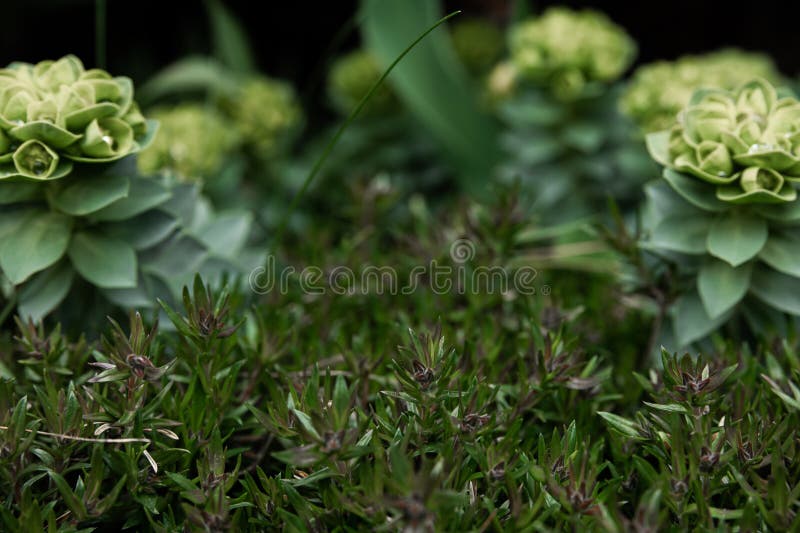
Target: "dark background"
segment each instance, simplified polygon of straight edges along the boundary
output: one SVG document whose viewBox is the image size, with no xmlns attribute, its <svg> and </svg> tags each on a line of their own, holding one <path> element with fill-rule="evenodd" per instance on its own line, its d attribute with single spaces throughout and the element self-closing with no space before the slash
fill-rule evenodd
<svg viewBox="0 0 800 533">
<path fill-rule="evenodd" d="M 800 74 L 800 2 L 758 1 L 739 6 L 734 2 L 668 1 L 657 2 L 568 1 L 564 2 L 529 2 L 533 9 L 540 10 L 550 5 L 563 4 L 575 7 L 593 7 L 605 12 L 630 33 L 639 44 L 638 63 L 731 46 L 766 52 L 772 56 L 784 73 L 793 76 Z M 314 83 L 320 68 L 331 53 L 331 43 L 342 28 L 352 21 L 358 2 L 354 0 L 317 1 L 281 1 L 225 0 L 225 4 L 239 17 L 247 29 L 260 66 L 269 75 L 293 80 L 304 94 L 308 94 L 307 86 Z M 208 52 L 210 48 L 206 11 L 202 1 L 140 0 L 107 0 L 107 69 L 113 73 L 130 75 L 139 84 L 160 68 L 187 54 Z M 82 58 L 88 66 L 93 66 L 95 54 L 94 19 L 94 0 L 3 0 L 0 45 L 0 64 L 4 65 L 14 60 L 31 62 L 73 53 Z M 465 15 L 486 15 L 501 23 L 510 11 L 511 0 L 446 0 L 447 10 L 462 9 Z M 351 32 L 343 42 L 345 47 L 358 44 L 358 32 Z"/>
</svg>

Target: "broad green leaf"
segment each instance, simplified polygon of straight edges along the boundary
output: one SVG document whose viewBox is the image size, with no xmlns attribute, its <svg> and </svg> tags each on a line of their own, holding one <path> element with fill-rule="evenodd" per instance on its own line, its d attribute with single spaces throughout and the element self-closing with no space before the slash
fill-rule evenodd
<svg viewBox="0 0 800 533">
<path fill-rule="evenodd" d="M 713 218 L 706 214 L 697 214 L 693 215 L 682 215 L 668 216 L 659 222 L 651 235 L 650 243 L 658 247 L 673 251 L 690 254 L 704 254 L 706 250 L 706 241 Z"/>
<path fill-rule="evenodd" d="M 771 233 L 765 245 L 759 254 L 759 258 L 773 268 L 778 271 L 788 275 L 800 278 L 800 240 L 791 233 L 787 232 L 775 232 Z"/>
<path fill-rule="evenodd" d="M 109 236 L 126 241 L 137 250 L 145 249 L 156 245 L 168 237 L 178 227 L 178 221 L 173 217 L 159 209 L 153 209 L 129 219 L 117 222 L 110 222 L 103 225 L 104 232 Z"/>
<path fill-rule="evenodd" d="M 800 280 L 765 267 L 758 267 L 753 272 L 750 290 L 752 294 L 767 304 L 782 311 L 793 315 L 800 316 Z"/>
<path fill-rule="evenodd" d="M 699 295 L 695 292 L 690 292 L 680 297 L 675 303 L 671 310 L 675 337 L 681 347 L 685 347 L 707 336 L 725 322 L 730 315 L 730 311 L 712 320 L 706 311 Z"/>
<path fill-rule="evenodd" d="M 234 258 L 245 244 L 249 234 L 253 216 L 247 211 L 232 211 L 214 216 L 211 221 L 201 226 L 195 233 L 198 239 L 204 243 L 212 255 L 229 258 Z"/>
<path fill-rule="evenodd" d="M 186 234 L 177 233 L 171 236 L 168 240 L 164 241 L 154 248 L 143 251 L 140 256 L 142 268 L 146 272 L 151 273 L 165 280 L 169 280 L 190 274 L 194 274 L 208 253 L 207 247 L 196 238 Z"/>
<path fill-rule="evenodd" d="M 65 213 L 76 216 L 82 216 L 95 212 L 128 195 L 129 187 L 129 181 L 127 177 L 112 173 L 107 174 L 102 173 L 88 176 L 80 176 L 76 179 L 71 179 L 67 184 L 62 181 L 54 183 L 52 187 L 48 189 L 48 197 L 52 206 Z"/>
<path fill-rule="evenodd" d="M 63 256 L 69 243 L 72 229 L 72 219 L 67 216 L 38 209 L 28 209 L 26 210 L 16 210 L 9 214 L 14 218 L 10 221 L 7 213 L 0 222 L 0 267 L 11 282 L 15 284 L 21 283 L 32 275 L 52 265 Z"/>
<path fill-rule="evenodd" d="M 234 72 L 238 74 L 252 74 L 256 69 L 255 61 L 248 43 L 245 30 L 236 18 L 224 4 L 218 0 L 206 0 L 206 6 L 208 11 L 215 57 Z"/>
<path fill-rule="evenodd" d="M 751 259 L 760 252 L 767 240 L 768 234 L 768 227 L 766 221 L 760 217 L 740 212 L 733 211 L 717 216 L 712 225 L 708 235 L 707 248 L 710 254 L 727 262 L 732 266 L 738 266 Z"/>
<path fill-rule="evenodd" d="M 172 193 L 155 179 L 136 177 L 130 180 L 129 192 L 127 197 L 119 199 L 106 207 L 92 214 L 91 219 L 95 221 L 119 221 L 128 219 L 161 205 L 170 199 Z"/>
<path fill-rule="evenodd" d="M 137 259 L 134 249 L 122 240 L 111 238 L 101 234 L 83 231 L 75 234 L 69 247 L 68 253 L 74 267 L 83 278 L 101 288 L 134 288 L 137 284 Z"/>
<path fill-rule="evenodd" d="M 483 193 L 488 183 L 488 179 L 500 155 L 495 124 L 482 112 L 468 75 L 458 60 L 445 28 L 438 28 L 417 45 L 396 67 L 389 79 L 401 100 L 444 146 L 451 162 L 456 167 L 464 189 L 473 193 Z M 440 2 L 433 0 L 362 0 L 361 5 L 363 17 L 362 36 L 367 47 L 385 67 L 394 60 L 421 34 L 441 18 Z"/>
<path fill-rule="evenodd" d="M 719 212 L 727 210 L 730 207 L 715 196 L 715 188 L 697 178 L 685 175 L 671 169 L 665 169 L 663 173 L 664 179 L 671 185 L 674 190 L 692 204 L 706 211 Z"/>
<path fill-rule="evenodd" d="M 18 313 L 25 321 L 29 318 L 35 322 L 38 322 L 57 307 L 67 295 L 74 279 L 74 272 L 67 261 L 63 261 L 35 275 L 21 287 L 18 293 Z"/>
<path fill-rule="evenodd" d="M 752 269 L 752 262 L 736 267 L 732 267 L 723 261 L 710 259 L 701 266 L 697 280 L 697 288 L 707 314 L 712 319 L 717 318 L 735 306 L 746 294 L 749 286 Z"/>
<path fill-rule="evenodd" d="M 40 198 L 42 194 L 42 187 L 40 184 L 27 182 L 19 182 L 13 183 L 0 181 L 0 205 L 5 205 L 36 200 Z"/>
</svg>

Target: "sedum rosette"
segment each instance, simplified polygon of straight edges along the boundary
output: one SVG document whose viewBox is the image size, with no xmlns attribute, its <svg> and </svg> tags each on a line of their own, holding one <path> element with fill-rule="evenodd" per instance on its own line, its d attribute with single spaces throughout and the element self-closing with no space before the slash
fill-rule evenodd
<svg viewBox="0 0 800 533">
<path fill-rule="evenodd" d="M 636 45 L 623 29 L 615 24 L 603 14 L 592 10 L 576 11 L 561 7 L 554 7 L 547 10 L 539 17 L 521 22 L 511 32 L 509 42 L 511 60 L 521 76 L 541 85 L 549 87 L 554 93 L 567 98 L 581 94 L 586 86 L 594 82 L 609 83 L 618 79 L 631 64 L 636 54 Z"/>
<path fill-rule="evenodd" d="M 87 312 L 103 314 L 113 307 L 153 307 L 156 295 L 164 298 L 210 263 L 217 271 L 238 260 L 249 231 L 250 216 L 239 212 L 216 216 L 193 184 L 180 184 L 170 175 L 147 177 L 138 173 L 134 153 L 145 147 L 156 131 L 156 122 L 144 120 L 133 99 L 133 85 L 127 78 L 113 77 L 100 70 L 85 70 L 77 58 L 69 56 L 57 61 L 45 61 L 34 65 L 16 64 L 0 72 L 0 148 L 3 153 L 0 175 L 0 295 L 7 301 L 15 302 L 20 315 L 37 321 L 57 309 L 62 302 L 60 321 L 85 321 Z"/>
<path fill-rule="evenodd" d="M 219 170 L 225 160 L 238 145 L 239 137 L 229 121 L 213 108 L 201 104 L 188 103 L 169 108 L 159 108 L 150 112 L 150 116 L 158 121 L 160 125 L 158 133 L 150 146 L 138 155 L 138 169 L 145 174 L 165 173 L 174 174 L 181 179 L 187 180 L 210 177 Z"/>
<path fill-rule="evenodd" d="M 17 178 L 41 180 L 61 178 L 70 173 L 75 163 L 105 163 L 117 160 L 140 150 L 154 130 L 153 125 L 146 122 L 133 99 L 133 84 L 128 77 L 114 77 L 100 69 L 86 70 L 78 58 L 68 55 L 56 61 L 43 61 L 37 64 L 15 63 L 0 72 L 0 179 Z"/>
<path fill-rule="evenodd" d="M 696 92 L 671 129 L 646 136 L 648 148 L 653 158 L 665 167 L 664 181 L 648 186 L 650 235 L 644 246 L 674 261 L 695 282 L 676 303 L 673 310 L 677 340 L 684 345 L 705 336 L 737 314 L 743 316 L 757 333 L 774 327 L 781 322 L 781 312 L 800 316 L 800 244 L 796 237 L 800 224 L 800 204 L 795 185 L 800 179 L 800 102 L 793 96 L 779 94 L 771 84 L 763 80 L 753 80 L 732 91 L 702 89 Z"/>
<path fill-rule="evenodd" d="M 671 62 L 661 61 L 642 66 L 635 73 L 620 101 L 620 109 L 646 133 L 667 129 L 674 122 L 676 114 L 688 104 L 693 93 L 700 88 L 713 88 L 731 90 L 754 78 L 762 78 L 772 82 L 780 81 L 780 75 L 771 59 L 763 54 L 745 52 L 734 49 L 728 49 L 696 56 L 685 56 Z"/>
<path fill-rule="evenodd" d="M 327 88 L 329 97 L 336 110 L 343 115 L 349 115 L 369 91 L 382 74 L 382 69 L 378 62 L 370 52 L 359 49 L 351 52 L 337 59 L 332 66 L 328 76 Z M 399 104 L 396 96 L 388 83 L 383 83 L 376 90 L 365 107 L 362 111 L 362 116 L 385 116 L 391 114 L 397 110 Z"/>
</svg>

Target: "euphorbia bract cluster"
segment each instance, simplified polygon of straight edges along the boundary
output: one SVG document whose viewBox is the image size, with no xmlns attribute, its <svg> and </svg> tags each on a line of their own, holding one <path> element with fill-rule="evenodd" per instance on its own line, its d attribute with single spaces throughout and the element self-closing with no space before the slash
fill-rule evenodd
<svg viewBox="0 0 800 533">
<path fill-rule="evenodd" d="M 764 316 L 800 315 L 800 307 L 795 296 L 800 286 L 796 232 L 800 219 L 800 205 L 795 185 L 800 179 L 800 103 L 794 96 L 780 93 L 768 82 L 756 78 L 733 91 L 701 89 L 697 91 L 670 129 L 648 135 L 648 147 L 653 158 L 665 166 L 663 182 L 648 189 L 654 221 L 648 246 L 669 255 L 687 271 L 696 273 L 696 286 L 682 296 L 675 307 L 676 335 L 684 343 L 701 338 L 739 312 L 755 330 L 776 325 L 777 319 L 764 321 Z"/>
<path fill-rule="evenodd" d="M 41 180 L 63 177 L 71 171 L 74 162 L 94 163 L 114 161 L 139 150 L 148 133 L 148 125 L 133 99 L 133 83 L 127 77 L 114 77 L 100 69 L 86 69 L 77 57 L 69 55 L 55 61 L 49 60 L 35 64 L 15 63 L 0 71 L 0 179 L 15 177 Z"/>
</svg>

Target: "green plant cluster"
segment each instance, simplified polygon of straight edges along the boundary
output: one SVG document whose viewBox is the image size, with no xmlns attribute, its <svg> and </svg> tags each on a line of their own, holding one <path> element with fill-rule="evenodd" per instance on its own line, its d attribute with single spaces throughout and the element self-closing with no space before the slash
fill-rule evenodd
<svg viewBox="0 0 800 533">
<path fill-rule="evenodd" d="M 469 72 L 475 76 L 482 76 L 490 70 L 505 51 L 505 38 L 501 29 L 487 20 L 479 18 L 472 18 L 454 22 L 451 32 L 453 46 L 457 55 Z"/>
<path fill-rule="evenodd" d="M 383 70 L 373 55 L 367 51 L 362 49 L 350 52 L 336 59 L 332 65 L 328 74 L 327 87 L 329 97 L 336 110 L 344 116 L 350 114 L 367 94 L 380 77 Z M 384 116 L 396 114 L 399 109 L 399 101 L 389 85 L 380 86 L 370 99 L 363 112 L 363 116 Z"/>
<path fill-rule="evenodd" d="M 683 56 L 674 61 L 660 61 L 642 66 L 636 70 L 620 100 L 620 107 L 625 114 L 633 119 L 645 133 L 655 132 L 669 128 L 674 122 L 676 116 L 688 103 L 697 88 L 713 88 L 731 90 L 754 78 L 762 78 L 776 84 L 782 79 L 771 59 L 766 55 L 733 49 L 725 49 L 707 54 Z"/>
<path fill-rule="evenodd" d="M 325 297 L 311 303 L 296 289 L 255 313 L 243 314 L 241 296 L 211 291 L 198 281 L 185 293 L 182 311 L 165 308 L 175 331 L 165 333 L 133 314 L 127 328 L 113 322 L 101 343 L 90 343 L 20 322 L 15 342 L 2 344 L 0 395 L 0 479 L 14 490 L 3 491 L 0 521 L 9 532 L 132 529 L 143 531 L 210 530 L 261 531 L 408 529 L 504 531 L 538 529 L 603 531 L 717 529 L 791 530 L 797 526 L 797 488 L 800 484 L 794 428 L 800 415 L 800 360 L 788 342 L 755 355 L 728 349 L 699 359 L 664 355 L 663 369 L 643 374 L 617 371 L 623 359 L 586 354 L 579 315 L 553 315 L 525 296 L 509 301 L 474 298 L 470 305 L 447 313 L 443 327 L 422 335 L 404 333 L 401 324 L 424 324 L 435 318 L 438 296 L 418 294 L 411 305 L 360 294 L 352 301 Z"/>
<path fill-rule="evenodd" d="M 636 54 L 636 45 L 623 29 L 616 25 L 603 14 L 592 10 L 575 11 L 565 7 L 552 7 L 537 17 L 525 20 L 512 29 L 509 38 L 509 47 L 512 61 L 520 76 L 550 88 L 559 98 L 569 99 L 578 96 L 594 82 L 609 83 L 618 79 L 631 64 Z"/>
<path fill-rule="evenodd" d="M 795 244 L 792 234 L 797 224 L 798 201 L 794 183 L 799 170 L 800 102 L 793 96 L 779 97 L 774 87 L 766 81 L 754 80 L 733 91 L 699 89 L 679 118 L 679 122 L 668 131 L 650 134 L 647 139 L 652 156 L 666 167 L 663 174 L 665 183 L 651 186 L 652 228 L 646 246 L 653 250 L 678 253 L 673 258 L 687 275 L 695 276 L 697 286 L 682 293 L 675 308 L 678 339 L 685 343 L 706 335 L 740 312 L 754 331 L 781 329 L 782 313 L 800 315 L 794 296 L 798 287 Z"/>
<path fill-rule="evenodd" d="M 39 180 L 60 178 L 70 173 L 75 162 L 88 163 L 103 163 L 117 160 L 139 150 L 152 132 L 133 100 L 133 84 L 129 78 L 115 77 L 100 69 L 85 70 L 79 58 L 70 55 L 57 60 L 42 61 L 36 64 L 16 63 L 0 71 L 0 173 L 0 180 L 18 177 Z"/>
<path fill-rule="evenodd" d="M 169 173 L 187 181 L 205 178 L 213 178 L 240 144 L 239 136 L 232 123 L 212 107 L 193 103 L 185 103 L 172 107 L 162 107 L 151 110 L 148 115 L 159 122 L 159 132 L 151 145 L 140 153 L 137 160 L 139 170 L 144 174 Z"/>
</svg>

